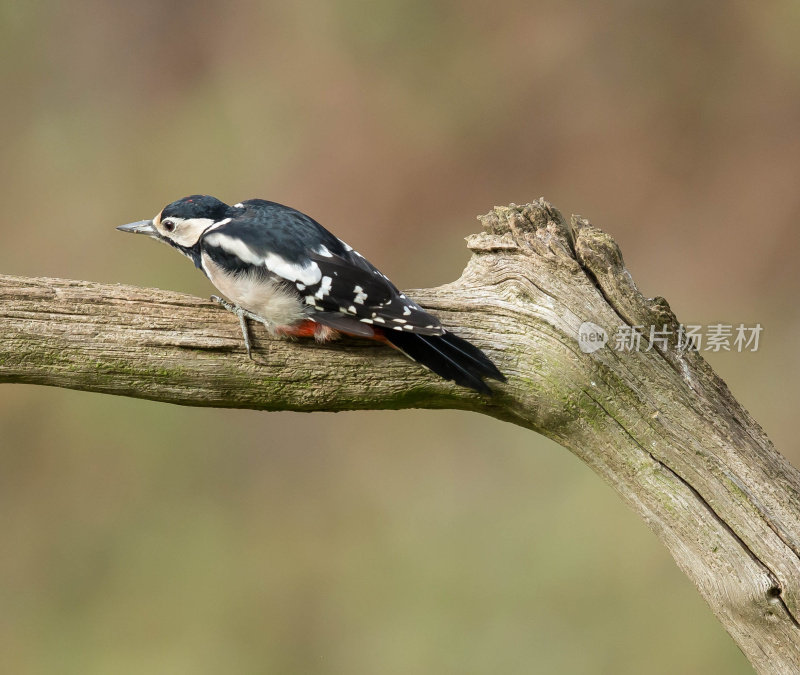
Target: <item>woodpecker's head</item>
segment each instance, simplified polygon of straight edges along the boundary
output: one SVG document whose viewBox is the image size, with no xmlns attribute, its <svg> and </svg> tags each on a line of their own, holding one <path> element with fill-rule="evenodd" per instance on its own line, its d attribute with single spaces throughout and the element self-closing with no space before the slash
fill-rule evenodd
<svg viewBox="0 0 800 675">
<path fill-rule="evenodd" d="M 213 225 L 225 219 L 230 207 L 214 197 L 205 195 L 191 195 L 167 205 L 151 220 L 144 220 L 116 227 L 121 231 L 146 235 L 169 244 L 185 252 L 195 246 L 204 232 Z"/>
</svg>

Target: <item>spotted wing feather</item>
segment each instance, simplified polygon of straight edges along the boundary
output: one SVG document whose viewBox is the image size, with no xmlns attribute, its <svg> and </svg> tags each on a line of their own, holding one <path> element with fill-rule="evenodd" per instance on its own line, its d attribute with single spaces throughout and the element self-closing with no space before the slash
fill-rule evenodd
<svg viewBox="0 0 800 675">
<path fill-rule="evenodd" d="M 383 274 L 355 251 L 344 251 L 340 254 L 322 256 L 312 252 L 310 258 L 319 266 L 323 276 L 320 286 L 307 289 L 315 307 L 327 313 L 337 312 L 355 317 L 360 321 L 387 329 L 430 335 L 441 335 L 443 330 L 437 318 L 423 310 L 418 304 L 404 296 Z M 325 324 L 325 317 L 321 316 L 319 320 Z"/>
</svg>

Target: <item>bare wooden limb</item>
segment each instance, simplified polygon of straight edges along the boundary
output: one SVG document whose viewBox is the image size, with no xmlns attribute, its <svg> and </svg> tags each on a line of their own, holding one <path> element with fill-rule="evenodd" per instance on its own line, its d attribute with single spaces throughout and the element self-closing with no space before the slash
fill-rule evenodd
<svg viewBox="0 0 800 675">
<path fill-rule="evenodd" d="M 589 321 L 613 336 L 620 326 L 678 327 L 666 300 L 643 298 L 625 268 L 613 239 L 580 217 L 568 222 L 542 199 L 532 205 L 497 208 L 482 219 L 484 230 L 467 241 L 474 254 L 460 280 L 442 287 L 409 292 L 458 333 L 485 349 L 510 379 L 491 400 L 444 382 L 385 348 L 353 339 L 330 345 L 270 340 L 259 326 L 253 329 L 261 363 L 251 363 L 245 355 L 236 318 L 207 301 L 166 291 L 61 280 L 0 277 L 0 382 L 34 383 L 146 398 L 179 404 L 301 411 L 420 407 L 465 409 L 491 415 L 542 433 L 570 449 L 613 486 L 658 535 L 758 671 L 800 673 L 800 475 L 774 448 L 760 427 L 739 404 L 698 353 L 679 351 L 673 336 L 667 348 L 622 352 L 606 347 L 587 355 L 578 347 L 579 326 Z"/>
</svg>

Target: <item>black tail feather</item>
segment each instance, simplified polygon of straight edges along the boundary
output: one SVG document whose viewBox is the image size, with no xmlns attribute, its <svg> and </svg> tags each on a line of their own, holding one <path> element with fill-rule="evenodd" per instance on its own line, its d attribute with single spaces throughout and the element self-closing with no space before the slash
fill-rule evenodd
<svg viewBox="0 0 800 675">
<path fill-rule="evenodd" d="M 428 336 L 391 330 L 386 330 L 384 334 L 387 340 L 398 349 L 415 361 L 425 366 L 436 374 L 461 386 L 470 388 L 480 393 L 491 394 L 491 390 L 481 378 L 488 377 L 502 382 L 507 381 L 505 377 L 482 351 L 467 341 L 447 331 L 442 336 Z"/>
<path fill-rule="evenodd" d="M 476 374 L 502 382 L 506 382 L 507 378 L 503 375 L 493 362 L 488 358 L 484 352 L 471 343 L 449 332 L 445 332 L 440 338 L 448 344 L 451 348 L 464 356 L 472 362 L 477 369 Z"/>
</svg>

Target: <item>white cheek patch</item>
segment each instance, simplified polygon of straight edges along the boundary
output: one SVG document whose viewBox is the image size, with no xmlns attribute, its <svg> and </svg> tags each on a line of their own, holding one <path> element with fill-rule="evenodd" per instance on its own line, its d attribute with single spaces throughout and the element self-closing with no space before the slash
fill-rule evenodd
<svg viewBox="0 0 800 675">
<path fill-rule="evenodd" d="M 197 218 L 185 220 L 168 217 L 167 220 L 175 222 L 175 229 L 171 232 L 164 232 L 164 235 L 184 247 L 190 248 L 196 244 L 204 232 L 214 223 L 213 219 L 203 218 Z M 161 226 L 163 230 L 163 222 Z"/>
</svg>

